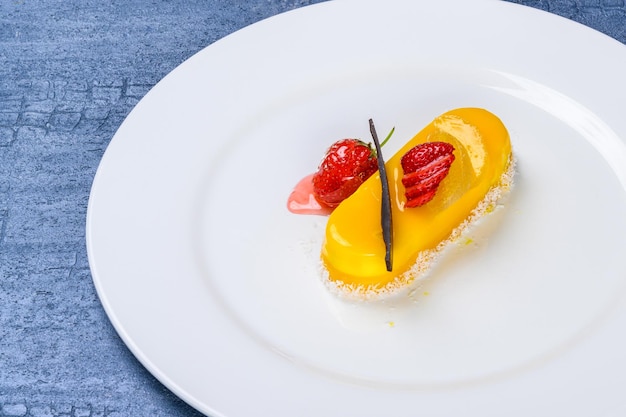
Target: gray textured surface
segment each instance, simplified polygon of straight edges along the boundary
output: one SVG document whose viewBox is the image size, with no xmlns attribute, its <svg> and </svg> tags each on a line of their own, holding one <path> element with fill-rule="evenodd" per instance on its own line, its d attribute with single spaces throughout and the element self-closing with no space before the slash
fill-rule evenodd
<svg viewBox="0 0 626 417">
<path fill-rule="evenodd" d="M 85 248 L 85 214 L 91 183 L 100 159 L 115 130 L 141 97 L 161 78 L 197 51 L 231 32 L 266 17 L 318 1 L 278 0 L 178 0 L 162 1 L 136 0 L 105 2 L 90 0 L 1 0 L 0 5 L 0 416 L 76 416 L 193 416 L 198 414 L 168 391 L 137 362 L 117 336 L 100 305 L 91 280 Z M 523 0 L 515 2 L 547 10 L 586 24 L 626 44 L 626 7 L 623 0 Z"/>
</svg>

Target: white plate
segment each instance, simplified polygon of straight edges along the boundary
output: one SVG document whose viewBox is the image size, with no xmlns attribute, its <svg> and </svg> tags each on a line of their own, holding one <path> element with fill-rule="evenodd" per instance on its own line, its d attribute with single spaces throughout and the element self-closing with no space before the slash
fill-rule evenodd
<svg viewBox="0 0 626 417">
<path fill-rule="evenodd" d="M 623 416 L 626 379 L 626 256 L 626 120 L 623 116 L 623 100 L 626 95 L 626 47 L 610 38 L 565 19 L 509 3 L 489 1 L 436 2 L 349 0 L 316 4 L 265 20 L 216 42 L 181 65 L 146 95 L 119 129 L 102 160 L 94 182 L 88 210 L 87 241 L 95 285 L 112 323 L 134 354 L 163 383 L 195 408 L 214 416 L 455 416 Z M 463 106 L 485 107 L 500 116 L 509 129 L 518 161 L 517 183 L 507 205 L 471 234 L 474 244 L 455 247 L 416 295 L 419 302 L 400 307 L 342 305 L 329 299 L 316 274 L 316 261 L 324 218 L 290 215 L 285 201 L 294 183 L 314 169 L 328 144 L 344 136 L 368 137 L 367 119 L 373 117 L 380 132 L 397 127 L 387 155 L 441 112 Z"/>
</svg>

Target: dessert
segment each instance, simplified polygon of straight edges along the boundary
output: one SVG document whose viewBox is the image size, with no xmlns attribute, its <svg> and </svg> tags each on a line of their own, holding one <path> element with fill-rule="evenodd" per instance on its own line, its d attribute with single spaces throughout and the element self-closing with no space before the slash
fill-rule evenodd
<svg viewBox="0 0 626 417">
<path fill-rule="evenodd" d="M 333 208 L 327 223 L 324 242 L 321 249 L 321 256 L 328 285 L 344 293 L 361 294 L 376 294 L 392 292 L 409 284 L 428 269 L 435 255 L 477 219 L 492 210 L 504 191 L 510 187 L 514 169 L 509 134 L 498 117 L 486 110 L 478 108 L 462 108 L 449 111 L 436 118 L 385 162 L 393 222 L 393 253 L 390 266 L 385 264 L 386 248 L 381 227 L 381 181 L 379 172 L 374 173 L 350 195 Z"/>
</svg>

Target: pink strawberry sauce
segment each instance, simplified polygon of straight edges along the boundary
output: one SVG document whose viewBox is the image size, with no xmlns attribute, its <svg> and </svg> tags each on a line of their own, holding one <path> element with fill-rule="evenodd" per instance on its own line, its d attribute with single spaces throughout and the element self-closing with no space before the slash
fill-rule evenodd
<svg viewBox="0 0 626 417">
<path fill-rule="evenodd" d="M 331 208 L 321 205 L 315 198 L 313 194 L 313 187 L 312 178 L 314 174 L 310 174 L 298 182 L 288 199 L 287 206 L 289 211 L 295 214 L 302 214 L 327 216 L 332 212 Z"/>
</svg>

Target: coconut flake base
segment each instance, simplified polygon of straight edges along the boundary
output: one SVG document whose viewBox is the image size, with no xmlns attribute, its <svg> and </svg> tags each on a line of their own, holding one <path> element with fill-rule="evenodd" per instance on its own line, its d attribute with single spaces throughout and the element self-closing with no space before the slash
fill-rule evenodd
<svg viewBox="0 0 626 417">
<path fill-rule="evenodd" d="M 463 222 L 452 231 L 447 239 L 439 243 L 437 247 L 419 253 L 413 266 L 407 271 L 396 277 L 393 281 L 381 286 L 368 286 L 349 284 L 331 279 L 321 259 L 319 259 L 319 270 L 322 281 L 331 294 L 342 299 L 357 301 L 364 301 L 387 300 L 400 297 L 409 296 L 415 293 L 421 283 L 426 280 L 429 273 L 438 261 L 445 249 L 449 249 L 452 243 L 456 242 L 483 218 L 493 213 L 501 202 L 510 192 L 513 186 L 513 180 L 515 172 L 515 158 L 511 155 L 507 169 L 501 177 L 499 183 L 490 189 L 485 196 Z"/>
</svg>

